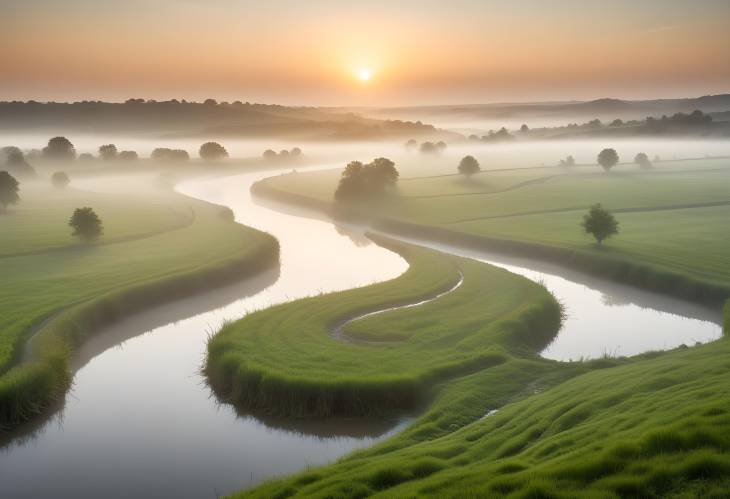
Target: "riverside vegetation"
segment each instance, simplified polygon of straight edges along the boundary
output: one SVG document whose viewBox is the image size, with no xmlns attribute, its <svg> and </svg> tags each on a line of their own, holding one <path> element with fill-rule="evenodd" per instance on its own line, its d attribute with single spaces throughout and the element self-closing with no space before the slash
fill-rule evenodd
<svg viewBox="0 0 730 499">
<path fill-rule="evenodd" d="M 730 401 L 728 327 L 730 303 L 724 305 L 725 338 L 711 344 L 622 358 L 607 358 L 575 363 L 557 363 L 540 358 L 536 352 L 550 338 L 531 326 L 529 311 L 546 305 L 535 293 L 532 306 L 512 308 L 509 319 L 489 311 L 506 302 L 523 280 L 511 275 L 495 281 L 491 267 L 450 257 L 400 247 L 412 267 L 401 278 L 375 286 L 278 306 L 278 317 L 298 317 L 297 321 L 275 320 L 273 312 L 261 311 L 227 327 L 211 342 L 208 370 L 231 400 L 251 404 L 242 394 L 253 388 L 260 396 L 253 409 L 307 415 L 308 400 L 335 400 L 331 393 L 359 394 L 355 377 L 378 393 L 406 378 L 399 395 L 416 393 L 429 407 L 406 431 L 372 448 L 357 452 L 329 466 L 272 481 L 239 495 L 249 497 L 421 497 L 724 497 L 730 485 Z M 534 255 L 561 255 L 563 262 L 604 274 L 607 268 L 623 270 L 610 276 L 718 306 L 730 296 L 730 235 L 726 228 L 730 174 L 726 159 L 671 163 L 663 172 L 616 168 L 608 175 L 588 168 L 573 172 L 550 169 L 478 173 L 468 182 L 456 175 L 400 179 L 397 192 L 374 203 L 350 203 L 345 214 L 396 220 L 389 227 L 427 236 L 436 236 L 503 248 L 525 248 Z M 332 195 L 340 172 L 285 175 L 263 181 L 256 188 L 257 194 L 332 210 Z M 411 286 L 434 293 L 454 280 L 442 283 L 434 272 L 457 264 L 464 274 L 464 284 L 451 293 L 413 309 L 400 309 L 349 323 L 345 335 L 366 343 L 343 344 L 328 336 L 328 327 L 344 318 L 404 300 L 415 300 Z M 601 248 L 580 232 L 581 215 L 596 201 L 613 210 L 621 224 L 621 234 Z M 485 353 L 495 357 L 475 368 L 439 371 L 439 364 L 455 355 L 467 358 Z M 380 395 L 353 413 L 397 408 Z M 440 345 L 442 354 L 424 356 L 430 341 Z M 327 414 L 355 406 L 351 404 L 325 406 Z M 283 408 L 273 402 L 283 396 L 295 402 Z M 247 351 L 252 348 L 265 353 L 263 362 Z M 396 350 L 402 350 L 398 364 L 389 360 Z M 288 357 L 283 344 L 298 353 Z"/>
<path fill-rule="evenodd" d="M 0 294 L 0 428 L 10 428 L 40 413 L 68 387 L 70 381 L 69 362 L 75 348 L 84 338 L 103 325 L 141 309 L 253 274 L 278 263 L 278 243 L 270 235 L 232 223 L 229 210 L 172 193 L 148 195 L 141 191 L 134 196 L 105 194 L 21 184 L 21 202 L 0 216 L 0 273 L 4 277 Z M 68 221 L 78 206 L 92 206 L 104 223 L 104 236 L 94 243 L 79 242 L 72 237 Z"/>
</svg>

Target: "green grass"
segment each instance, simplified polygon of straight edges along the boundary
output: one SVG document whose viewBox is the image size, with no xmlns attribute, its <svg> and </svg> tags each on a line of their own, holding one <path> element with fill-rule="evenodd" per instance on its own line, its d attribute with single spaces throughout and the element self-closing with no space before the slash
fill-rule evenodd
<svg viewBox="0 0 730 499">
<path fill-rule="evenodd" d="M 384 218 L 468 235 L 532 243 L 576 251 L 650 267 L 696 280 L 730 288 L 730 233 L 727 229 L 727 220 L 730 213 L 730 160 L 692 160 L 664 163 L 649 171 L 627 166 L 609 174 L 599 172 L 594 167 L 582 167 L 570 172 L 560 168 L 537 168 L 483 172 L 473 177 L 474 182 L 496 186 L 493 193 L 474 193 L 470 181 L 455 175 L 402 179 L 398 185 L 398 192 L 375 203 L 351 208 L 374 218 Z M 285 175 L 264 180 L 262 187 L 275 192 L 312 196 L 323 201 L 330 199 L 337 180 L 337 172 L 319 172 L 310 179 L 308 174 Z M 620 234 L 607 241 L 604 248 L 597 247 L 591 237 L 581 232 L 579 224 L 587 207 L 598 202 L 615 211 L 620 224 Z"/>
<path fill-rule="evenodd" d="M 525 361 L 515 361 L 459 379 L 444 387 L 434 407 L 405 432 L 368 450 L 360 451 L 324 469 L 316 469 L 262 485 L 241 497 L 419 497 L 424 496 L 449 497 L 708 497 L 720 497 L 730 483 L 730 411 L 728 407 L 730 388 L 727 379 L 730 342 L 723 340 L 714 344 L 634 359 L 611 368 L 597 369 L 598 363 L 581 367 L 570 363 L 556 368 L 536 367 Z M 474 406 L 482 410 L 500 408 L 496 415 L 474 420 Z M 471 421 L 463 425 L 462 411 L 470 412 Z M 518 390 L 527 386 L 535 393 L 520 394 Z M 509 400 L 508 393 L 517 393 L 516 400 Z"/>
<path fill-rule="evenodd" d="M 484 337 L 490 348 L 503 355 L 503 362 L 434 383 L 431 402 L 425 413 L 403 432 L 371 448 L 354 453 L 329 466 L 272 481 L 238 495 L 242 497 L 543 497 L 727 497 L 730 481 L 730 342 L 727 337 L 711 344 L 624 359 L 605 358 L 583 363 L 555 363 L 534 357 L 527 348 L 509 348 L 508 335 Z M 458 191 L 458 178 L 446 177 L 400 181 L 399 196 L 365 207 L 373 218 L 386 216 L 421 227 L 452 231 L 440 233 L 444 240 L 482 240 L 506 251 L 535 248 L 535 254 L 566 254 L 565 263 L 603 269 L 604 273 L 669 292 L 674 285 L 728 298 L 730 249 L 726 206 L 666 210 L 670 206 L 728 200 L 730 171 L 699 171 L 706 161 L 672 163 L 673 173 L 629 171 L 611 175 L 577 172 L 489 194 L 472 194 L 468 188 Z M 350 332 L 362 337 L 412 338 L 433 319 L 430 313 L 410 309 L 351 324 Z M 579 231 L 579 223 L 585 207 L 599 201 L 613 210 L 638 209 L 617 213 L 622 232 L 601 249 Z M 311 195 L 283 176 L 265 181 L 260 193 Z M 450 307 L 467 306 L 447 320 L 459 325 L 481 309 L 463 297 Z M 725 306 L 725 331 L 730 331 L 730 300 Z M 314 193 L 321 202 L 327 190 L 322 183 Z M 429 193 L 430 198 L 408 197 L 408 193 Z M 337 182 L 321 173 L 318 182 Z M 444 179 L 442 195 L 438 195 L 438 178 Z M 305 173 L 296 182 L 307 186 Z M 549 209 L 554 213 L 524 214 Z M 498 412 L 482 419 L 483 415 L 496 408 Z"/>
<path fill-rule="evenodd" d="M 4 235 L 0 247 L 0 257 L 11 255 L 37 253 L 79 245 L 78 241 L 71 236 L 71 231 L 67 224 L 75 208 L 83 206 L 92 206 L 103 221 L 105 234 L 101 242 L 108 243 L 131 239 L 186 226 L 192 222 L 192 213 L 187 205 L 169 199 L 137 196 L 108 195 L 71 189 L 61 190 L 31 184 L 23 184 L 21 202 L 0 216 L 0 232 Z"/>
<path fill-rule="evenodd" d="M 82 245 L 68 241 L 69 228 L 65 226 L 67 207 L 86 202 L 95 208 L 99 197 L 85 193 L 64 193 L 69 198 L 58 204 L 58 213 L 54 213 L 45 194 L 35 198 L 26 191 L 23 202 L 28 205 L 17 213 L 27 222 L 20 224 L 10 222 L 10 237 L 0 243 L 0 272 L 4 280 L 0 294 L 0 425 L 14 424 L 40 410 L 68 384 L 67 362 L 76 345 L 101 325 L 145 307 L 252 274 L 275 263 L 278 254 L 276 241 L 266 234 L 237 225 L 221 216 L 221 207 L 197 201 L 175 194 L 131 200 L 125 197 L 108 194 L 99 209 L 107 230 L 97 245 Z M 27 235 L 32 253 L 13 256 Z M 38 331 L 26 351 L 26 361 L 19 364 L 28 336 Z M 46 231 L 50 234 L 46 240 L 35 236 L 35 231 Z M 63 231 L 49 228 L 55 223 L 63 224 Z"/>
<path fill-rule="evenodd" d="M 545 346 L 557 330 L 560 319 L 560 307 L 543 287 L 500 269 L 468 260 L 448 257 L 431 251 L 388 241 L 383 243 L 402 254 L 410 264 L 409 270 L 397 279 L 368 287 L 300 300 L 255 313 L 223 328 L 209 343 L 207 374 L 222 397 L 250 411 L 292 416 L 360 415 L 414 407 L 431 395 L 431 387 L 438 382 L 503 363 L 509 356 Z M 330 335 L 330 328 L 344 319 L 397 304 L 412 303 L 451 288 L 460 279 L 458 269 L 463 273 L 464 282 L 452 292 L 419 306 L 417 315 L 410 308 L 391 311 L 352 322 L 344 330 L 346 337 L 361 341 L 378 340 L 376 345 L 338 341 Z"/>
</svg>

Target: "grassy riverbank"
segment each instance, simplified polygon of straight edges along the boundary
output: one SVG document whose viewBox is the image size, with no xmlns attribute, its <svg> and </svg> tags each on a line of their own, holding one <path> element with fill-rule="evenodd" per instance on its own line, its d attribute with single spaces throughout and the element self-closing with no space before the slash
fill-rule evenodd
<svg viewBox="0 0 730 499">
<path fill-rule="evenodd" d="M 135 311 L 253 274 L 277 263 L 278 245 L 273 238 L 263 233 L 234 224 L 220 207 L 197 201 L 173 193 L 127 196 L 106 194 L 102 196 L 80 191 L 57 192 L 38 188 L 23 190 L 21 203 L 0 217 L 0 229 L 4 236 L 0 245 L 0 270 L 4 285 L 0 293 L 0 426 L 11 426 L 39 412 L 53 399 L 62 394 L 69 381 L 68 362 L 76 346 L 99 327 Z M 105 234 L 98 244 L 82 245 L 72 239 L 66 223 L 74 206 L 93 206 L 105 224 Z"/>
<path fill-rule="evenodd" d="M 642 265 L 730 289 L 730 232 L 726 227 L 730 209 L 730 159 L 703 159 L 660 163 L 653 170 L 642 170 L 632 166 L 620 166 L 609 175 L 595 168 L 583 167 L 572 170 L 557 168 L 534 168 L 483 172 L 468 179 L 458 175 L 405 178 L 399 182 L 397 194 L 374 203 L 351 206 L 349 212 L 366 213 L 373 219 L 386 219 L 478 237 L 507 240 L 554 247 Z M 273 177 L 262 182 L 258 191 L 268 190 L 273 193 L 304 195 L 331 204 L 340 172 L 331 171 L 308 174 L 299 173 Z M 598 202 L 614 211 L 620 223 L 620 233 L 603 247 L 596 246 L 590 236 L 581 233 L 579 224 L 587 207 Z"/>
<path fill-rule="evenodd" d="M 727 337 L 711 344 L 624 359 L 601 359 L 586 363 L 554 363 L 499 348 L 500 340 L 489 339 L 506 360 L 499 364 L 433 385 L 434 399 L 427 412 L 401 434 L 370 449 L 362 450 L 325 468 L 309 470 L 241 493 L 241 497 L 583 497 L 724 497 L 730 485 L 730 386 L 728 382 L 730 342 Z M 560 172 L 560 176 L 524 184 L 524 170 L 516 187 L 485 194 L 454 191 L 461 178 L 447 176 L 448 190 L 444 196 L 408 198 L 410 189 L 436 190 L 435 179 L 414 179 L 399 183 L 400 194 L 376 206 L 359 206 L 373 218 L 386 217 L 458 241 L 454 236 L 504 245 L 496 249 L 536 251 L 541 255 L 558 254 L 565 264 L 616 270 L 630 282 L 658 287 L 676 285 L 678 293 L 717 305 L 730 287 L 730 258 L 725 205 L 704 206 L 710 201 L 721 204 L 730 184 L 730 171 L 712 161 L 672 163 L 677 173 L 640 172 L 606 174 Z M 316 178 L 301 174 L 277 177 L 260 183 L 258 193 L 296 202 L 306 182 L 319 184 L 313 191 L 317 203 L 327 206 L 337 174 L 319 172 Z M 578 223 L 588 204 L 601 201 L 617 213 L 623 231 L 602 250 L 580 234 Z M 391 318 L 386 314 L 353 326 L 362 333 L 383 329 Z M 428 321 L 430 315 L 403 310 L 400 325 Z M 553 212 L 531 213 L 547 206 Z M 726 323 L 730 308 L 730 302 L 725 307 Z M 461 315 L 468 317 L 477 307 Z"/>
<path fill-rule="evenodd" d="M 397 279 L 363 288 L 304 299 L 260 311 L 227 326 L 210 341 L 206 371 L 221 397 L 254 412 L 291 416 L 351 416 L 414 408 L 432 395 L 433 386 L 446 380 L 502 364 L 514 355 L 530 352 L 547 344 L 557 330 L 560 318 L 559 306 L 544 288 L 500 269 L 391 241 L 383 241 L 384 245 L 400 253 L 410 264 L 410 269 Z M 416 302 L 453 288 L 462 273 L 464 282 L 452 291 L 433 301 L 419 305 L 417 314 L 406 308 L 357 320 L 347 325 L 343 332 L 347 339 L 334 338 L 330 330 L 345 319 L 396 305 Z"/>
</svg>

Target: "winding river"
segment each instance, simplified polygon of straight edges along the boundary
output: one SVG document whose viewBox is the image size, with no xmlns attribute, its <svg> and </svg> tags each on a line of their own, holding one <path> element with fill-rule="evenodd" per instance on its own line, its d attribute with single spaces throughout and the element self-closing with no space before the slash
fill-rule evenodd
<svg viewBox="0 0 730 499">
<path fill-rule="evenodd" d="M 10 442 L 0 452 L 0 496 L 11 498 L 66 497 L 215 497 L 306 466 L 326 463 L 350 451 L 388 437 L 408 425 L 409 418 L 370 421 L 340 420 L 296 424 L 274 420 L 263 421 L 237 413 L 229 405 L 219 405 L 199 373 L 208 335 L 223 322 L 270 305 L 318 293 L 346 289 L 396 277 L 408 267 L 404 259 L 370 242 L 360 229 L 335 226 L 323 217 L 290 209 L 280 210 L 250 198 L 249 186 L 275 171 L 192 181 L 179 186 L 181 193 L 232 207 L 238 222 L 271 232 L 281 243 L 281 267 L 254 279 L 138 314 L 102 331 L 87 342 L 78 356 L 73 389 L 52 417 Z M 605 354 L 622 355 L 712 340 L 720 336 L 719 312 L 590 278 L 561 268 L 441 246 L 443 250 L 495 264 L 544 283 L 567 306 L 568 318 L 556 341 L 542 354 L 561 361 Z"/>
</svg>

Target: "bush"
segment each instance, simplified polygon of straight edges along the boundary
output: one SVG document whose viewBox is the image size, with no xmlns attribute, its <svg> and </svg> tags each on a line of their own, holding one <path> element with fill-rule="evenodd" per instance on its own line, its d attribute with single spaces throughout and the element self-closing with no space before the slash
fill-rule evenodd
<svg viewBox="0 0 730 499">
<path fill-rule="evenodd" d="M 582 224 L 585 232 L 593 235 L 599 245 L 607 238 L 618 233 L 618 222 L 610 212 L 602 207 L 600 203 L 590 207 L 589 213 L 585 215 Z"/>
<path fill-rule="evenodd" d="M 371 163 L 364 165 L 358 161 L 350 162 L 342 173 L 342 177 L 335 193 L 335 199 L 338 201 L 344 201 L 368 199 L 381 194 L 390 186 L 394 185 L 398 181 L 399 174 L 393 162 L 386 158 L 376 158 Z"/>
</svg>

